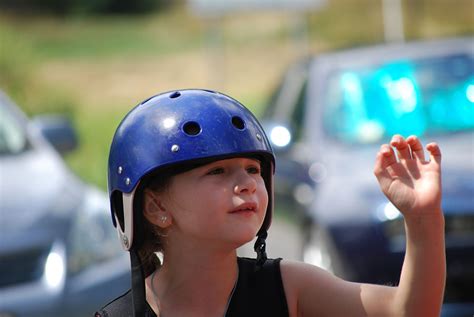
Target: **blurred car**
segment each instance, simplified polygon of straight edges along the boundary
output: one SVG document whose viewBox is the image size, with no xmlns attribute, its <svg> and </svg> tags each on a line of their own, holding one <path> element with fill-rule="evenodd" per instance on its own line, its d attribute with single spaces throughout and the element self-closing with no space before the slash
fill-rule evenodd
<svg viewBox="0 0 474 317">
<path fill-rule="evenodd" d="M 262 119 L 277 156 L 277 170 L 275 180 L 276 210 L 299 215 L 304 236 L 301 258 L 352 281 L 396 285 L 398 281 L 405 250 L 404 222 L 398 210 L 383 196 L 372 172 L 376 154 L 381 143 L 388 143 L 393 134 L 418 135 L 424 144 L 435 140 L 440 144 L 443 154 L 443 206 L 446 222 L 447 280 L 443 316 L 472 316 L 474 312 L 474 53 L 473 38 L 456 38 L 429 41 L 380 45 L 327 53 L 304 58 L 291 65 L 271 97 Z"/>
<path fill-rule="evenodd" d="M 106 193 L 82 182 L 67 168 L 60 154 L 76 148 L 75 134 L 70 123 L 62 117 L 49 115 L 30 120 L 0 90 L 0 317 L 49 316 L 92 316 L 94 311 L 130 287 L 129 261 L 126 253 L 120 249 L 115 230 L 111 224 L 108 199 Z"/>
</svg>

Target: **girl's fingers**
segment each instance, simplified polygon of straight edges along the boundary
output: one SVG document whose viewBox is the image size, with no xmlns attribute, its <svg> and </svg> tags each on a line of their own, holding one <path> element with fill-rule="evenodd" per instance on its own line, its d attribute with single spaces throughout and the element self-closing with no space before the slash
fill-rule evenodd
<svg viewBox="0 0 474 317">
<path fill-rule="evenodd" d="M 381 160 L 381 167 L 385 169 L 386 168 L 391 165 L 396 163 L 397 162 L 395 154 L 393 148 L 391 147 L 387 144 L 383 144 L 380 148 Z"/>
<path fill-rule="evenodd" d="M 387 143 L 381 146 L 380 150 L 377 155 L 375 164 L 374 169 L 374 173 L 380 185 L 383 192 L 385 193 L 388 188 L 389 188 L 392 181 L 392 177 L 389 171 L 388 167 L 392 165 L 398 163 L 393 149 Z"/>
<path fill-rule="evenodd" d="M 386 171 L 387 167 L 397 162 L 396 159 L 395 154 L 392 148 L 387 144 L 383 144 L 380 148 L 376 158 L 376 161 L 374 169 L 374 173 L 376 176 L 384 174 Z"/>
<path fill-rule="evenodd" d="M 436 162 L 439 166 L 441 162 L 441 151 L 438 145 L 439 144 L 432 142 L 434 143 L 429 143 L 426 147 L 427 149 L 430 153 L 430 162 Z"/>
<path fill-rule="evenodd" d="M 410 147 L 409 146 L 405 139 L 400 135 L 394 135 L 391 140 L 390 144 L 397 149 L 398 156 L 400 160 L 407 160 L 411 159 Z"/>
<path fill-rule="evenodd" d="M 423 147 L 420 141 L 416 136 L 412 135 L 413 136 L 408 137 L 406 141 L 410 147 L 413 159 L 414 158 L 420 160 L 423 164 L 425 161 L 425 156 L 424 152 Z"/>
</svg>

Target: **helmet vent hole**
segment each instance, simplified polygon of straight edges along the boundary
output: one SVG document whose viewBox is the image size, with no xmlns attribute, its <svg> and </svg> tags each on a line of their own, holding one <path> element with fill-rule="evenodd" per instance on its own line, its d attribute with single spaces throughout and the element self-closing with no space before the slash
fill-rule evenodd
<svg viewBox="0 0 474 317">
<path fill-rule="evenodd" d="M 192 136 L 197 135 L 201 132 L 201 128 L 199 124 L 197 122 L 191 121 L 186 123 L 185 123 L 183 127 L 183 131 L 187 134 Z"/>
<path fill-rule="evenodd" d="M 181 93 L 178 91 L 175 92 L 170 95 L 170 98 L 174 98 L 173 99 L 181 96 Z"/>
<path fill-rule="evenodd" d="M 233 118 L 232 116 L 232 123 L 234 127 L 240 130 L 243 130 L 245 128 L 245 124 L 243 120 L 239 117 L 238 116 L 234 116 Z"/>
</svg>

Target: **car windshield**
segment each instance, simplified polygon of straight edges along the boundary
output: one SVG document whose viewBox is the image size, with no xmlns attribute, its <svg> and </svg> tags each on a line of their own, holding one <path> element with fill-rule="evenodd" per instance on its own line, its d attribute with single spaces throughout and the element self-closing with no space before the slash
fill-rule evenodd
<svg viewBox="0 0 474 317">
<path fill-rule="evenodd" d="M 26 137 L 25 132 L 22 127 L 12 114 L 8 110 L 2 103 L 6 102 L 0 98 L 0 155 L 6 155 L 17 154 L 24 151 L 27 147 L 28 143 Z"/>
<path fill-rule="evenodd" d="M 400 60 L 372 67 L 339 70 L 330 76 L 324 99 L 326 103 L 324 114 L 324 129 L 331 135 L 346 142 L 363 143 L 372 143 L 397 133 L 406 136 L 413 134 L 419 136 L 450 133 L 472 129 L 474 125 L 474 60 L 472 55 L 454 55 L 427 59 L 407 60 Z"/>
</svg>

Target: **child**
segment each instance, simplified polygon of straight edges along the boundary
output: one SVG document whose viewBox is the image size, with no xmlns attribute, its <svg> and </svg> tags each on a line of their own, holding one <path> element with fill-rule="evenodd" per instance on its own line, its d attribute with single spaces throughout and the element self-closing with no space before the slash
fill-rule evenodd
<svg viewBox="0 0 474 317">
<path fill-rule="evenodd" d="M 119 125 L 112 143 L 109 159 L 109 188 L 113 221 L 118 230 L 122 246 L 130 252 L 132 265 L 132 290 L 107 305 L 95 316 L 251 316 L 439 316 L 443 296 L 445 279 L 444 220 L 441 208 L 440 150 L 434 142 L 426 146 L 431 159 L 426 162 L 422 145 L 416 137 L 393 136 L 390 145 L 384 144 L 377 155 L 374 172 L 384 193 L 404 215 L 407 235 L 407 247 L 399 287 L 393 287 L 347 282 L 309 264 L 266 258 L 265 239 L 272 218 L 274 158 L 270 145 L 261 126 L 252 114 L 236 100 L 217 92 L 202 90 L 184 90 L 160 94 L 145 101 L 132 110 Z M 257 259 L 237 258 L 236 249 L 256 237 Z M 154 253 L 162 253 L 162 262 Z"/>
</svg>

